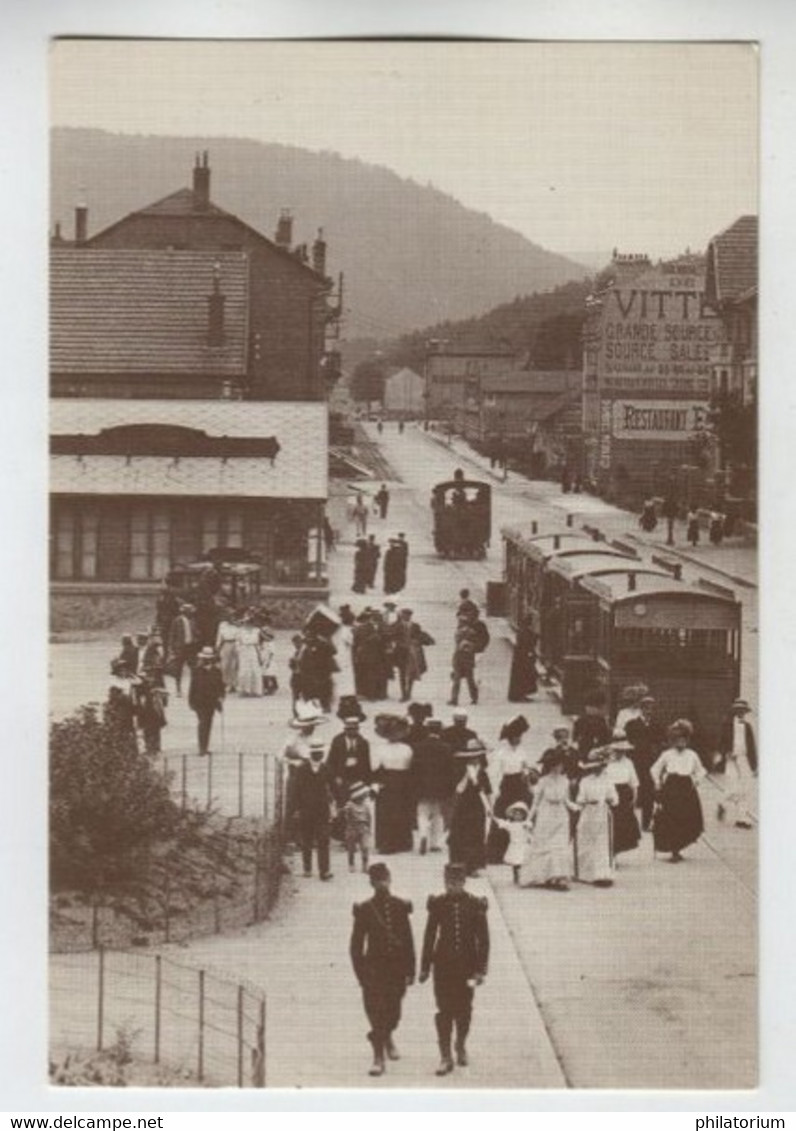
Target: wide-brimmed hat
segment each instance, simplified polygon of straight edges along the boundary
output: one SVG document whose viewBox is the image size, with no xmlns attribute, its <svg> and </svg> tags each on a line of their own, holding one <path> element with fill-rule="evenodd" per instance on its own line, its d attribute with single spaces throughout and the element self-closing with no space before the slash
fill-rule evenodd
<svg viewBox="0 0 796 1131">
<path fill-rule="evenodd" d="M 507 815 L 510 815 L 511 813 L 520 811 L 527 816 L 529 812 L 529 806 L 524 802 L 518 800 L 508 805 L 505 810 Z"/>
<path fill-rule="evenodd" d="M 688 719 L 677 719 L 668 727 L 668 734 L 670 738 L 680 737 L 691 738 L 693 734 L 693 725 Z"/>
<path fill-rule="evenodd" d="M 455 757 L 470 759 L 479 758 L 486 753 L 486 745 L 477 737 L 469 738 L 464 749 L 455 752 Z"/>
<path fill-rule="evenodd" d="M 731 708 L 734 712 L 736 710 L 751 711 L 751 708 L 748 702 L 744 699 L 739 698 L 735 700 L 732 704 Z"/>
<path fill-rule="evenodd" d="M 520 736 L 529 730 L 529 723 L 525 716 L 521 714 L 517 714 L 507 721 L 500 730 L 500 739 L 508 738 L 509 739 L 515 736 Z"/>
<path fill-rule="evenodd" d="M 609 743 L 605 748 L 606 750 L 619 751 L 628 751 L 634 749 L 632 742 L 629 741 L 626 735 L 623 731 L 615 731 L 612 735 Z"/>
<path fill-rule="evenodd" d="M 376 733 L 390 741 L 397 742 L 406 737 L 409 727 L 408 721 L 402 716 L 384 713 L 376 716 L 374 722 Z"/>
</svg>

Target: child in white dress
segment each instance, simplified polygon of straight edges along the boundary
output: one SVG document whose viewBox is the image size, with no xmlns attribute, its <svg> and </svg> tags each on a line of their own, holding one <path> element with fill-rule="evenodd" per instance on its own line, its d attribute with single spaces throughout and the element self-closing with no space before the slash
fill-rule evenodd
<svg viewBox="0 0 796 1131">
<path fill-rule="evenodd" d="M 506 819 L 493 817 L 494 823 L 509 834 L 509 842 L 504 855 L 503 862 L 512 866 L 513 882 L 518 885 L 520 881 L 520 869 L 525 857 L 530 833 L 529 816 L 529 808 L 524 802 L 518 801 L 509 805 L 506 811 Z"/>
</svg>

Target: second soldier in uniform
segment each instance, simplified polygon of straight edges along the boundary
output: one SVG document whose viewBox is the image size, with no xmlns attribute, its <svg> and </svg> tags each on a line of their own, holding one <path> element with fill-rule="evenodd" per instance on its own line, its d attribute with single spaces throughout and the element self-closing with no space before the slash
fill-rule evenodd
<svg viewBox="0 0 796 1131">
<path fill-rule="evenodd" d="M 390 871 L 384 863 L 376 863 L 369 868 L 369 878 L 375 894 L 369 901 L 354 905 L 354 924 L 350 944 L 350 955 L 355 973 L 363 992 L 363 1003 L 371 1028 L 368 1037 L 373 1049 L 374 1059 L 369 1075 L 380 1076 L 385 1072 L 385 1055 L 393 1061 L 399 1058 L 392 1036 L 400 1021 L 402 1000 L 407 987 L 414 982 L 416 961 L 410 918 L 412 904 L 390 894 Z"/>
<path fill-rule="evenodd" d="M 484 981 L 487 971 L 489 952 L 489 936 L 486 899 L 476 897 L 465 891 L 466 869 L 462 864 L 452 863 L 445 867 L 445 893 L 428 899 L 428 918 L 424 936 L 419 982 L 425 982 L 433 968 L 433 982 L 437 1011 L 435 1017 L 441 1060 L 436 1075 L 443 1076 L 453 1071 L 452 1043 L 454 1027 L 456 1032 L 455 1050 L 457 1063 L 462 1067 L 468 1064 L 466 1041 L 470 1028 L 475 987 Z"/>
</svg>

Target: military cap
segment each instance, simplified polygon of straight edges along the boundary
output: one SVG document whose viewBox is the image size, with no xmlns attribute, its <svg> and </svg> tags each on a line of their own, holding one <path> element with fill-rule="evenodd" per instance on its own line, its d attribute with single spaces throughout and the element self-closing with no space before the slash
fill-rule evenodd
<svg viewBox="0 0 796 1131">
<path fill-rule="evenodd" d="M 446 880 L 457 881 L 465 881 L 467 877 L 467 871 L 465 865 L 458 863 L 450 863 L 445 865 L 444 874 Z"/>
<path fill-rule="evenodd" d="M 379 862 L 371 865 L 368 870 L 368 875 L 371 881 L 378 881 L 389 880 L 391 876 L 388 866 L 385 863 Z"/>
</svg>

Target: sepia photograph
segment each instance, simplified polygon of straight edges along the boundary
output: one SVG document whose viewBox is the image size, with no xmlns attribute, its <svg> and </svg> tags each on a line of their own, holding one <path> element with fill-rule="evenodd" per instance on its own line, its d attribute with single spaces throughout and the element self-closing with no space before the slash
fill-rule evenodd
<svg viewBox="0 0 796 1131">
<path fill-rule="evenodd" d="M 40 1072 L 52 1088 L 462 1090 L 466 1089 L 751 1091 L 760 1085 L 758 775 L 767 769 L 760 738 L 758 567 L 758 266 L 760 53 L 755 42 L 396 39 L 105 39 L 74 36 L 49 43 L 48 361 L 48 1051 Z"/>
</svg>

